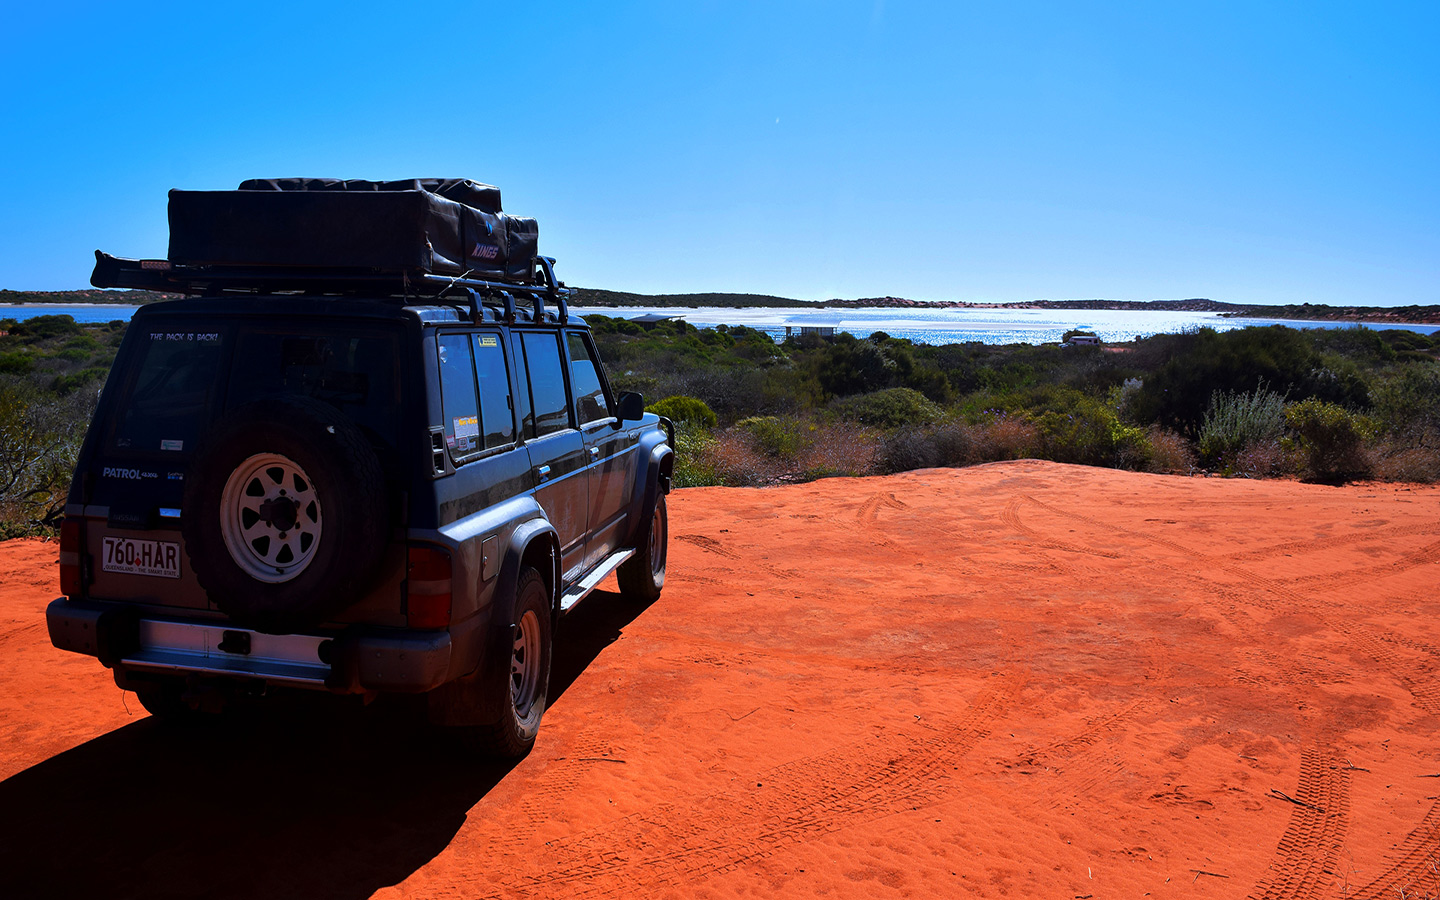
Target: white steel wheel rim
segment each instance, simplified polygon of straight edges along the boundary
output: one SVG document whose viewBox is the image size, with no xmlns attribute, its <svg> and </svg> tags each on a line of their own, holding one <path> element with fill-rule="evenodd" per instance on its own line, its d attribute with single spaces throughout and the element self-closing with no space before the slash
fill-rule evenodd
<svg viewBox="0 0 1440 900">
<path fill-rule="evenodd" d="M 312 480 L 300 465 L 280 454 L 262 453 L 247 458 L 232 473 L 225 483 L 220 505 L 221 534 L 232 560 L 248 575 L 259 582 L 281 583 L 299 576 L 313 560 L 322 538 L 323 512 Z"/>
<path fill-rule="evenodd" d="M 540 618 L 533 610 L 526 610 L 515 627 L 510 674 L 512 704 L 518 716 L 522 718 L 528 716 L 535 703 L 540 675 Z"/>
</svg>

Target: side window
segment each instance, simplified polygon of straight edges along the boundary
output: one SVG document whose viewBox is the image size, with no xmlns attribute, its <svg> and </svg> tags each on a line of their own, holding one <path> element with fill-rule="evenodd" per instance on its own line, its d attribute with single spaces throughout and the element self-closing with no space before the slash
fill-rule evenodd
<svg viewBox="0 0 1440 900">
<path fill-rule="evenodd" d="M 515 400 L 515 411 L 522 437 L 527 439 L 535 437 L 535 427 L 526 353 L 521 333 L 512 332 L 511 337 L 513 355 L 515 359 L 516 373 L 518 384 L 518 394 Z"/>
<path fill-rule="evenodd" d="M 511 406 L 511 394 L 505 359 L 505 352 L 497 333 L 482 332 L 474 335 L 475 365 L 479 388 L 484 447 L 488 449 L 513 443 L 515 438 Z"/>
<path fill-rule="evenodd" d="M 446 443 L 454 457 L 466 456 L 482 448 L 480 427 L 470 335 L 449 333 L 438 336 L 438 353 L 444 427 Z"/>
<path fill-rule="evenodd" d="M 567 339 L 571 363 L 571 382 L 574 394 L 578 419 L 581 425 L 613 416 L 601 382 L 596 360 L 583 334 L 576 332 L 568 332 Z"/>
<path fill-rule="evenodd" d="M 564 375 L 557 334 L 525 332 L 522 336 L 526 358 L 534 420 L 534 435 L 538 437 L 571 427 Z"/>
</svg>

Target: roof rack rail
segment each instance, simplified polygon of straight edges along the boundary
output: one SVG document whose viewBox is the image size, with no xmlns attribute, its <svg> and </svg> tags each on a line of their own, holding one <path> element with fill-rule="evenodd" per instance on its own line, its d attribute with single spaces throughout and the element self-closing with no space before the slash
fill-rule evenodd
<svg viewBox="0 0 1440 900">
<path fill-rule="evenodd" d="M 536 321 L 543 321 L 546 301 L 553 305 L 561 325 L 568 321 L 567 289 L 555 278 L 552 257 L 534 257 L 530 283 L 519 281 L 493 281 L 462 276 L 446 276 L 420 271 L 381 271 L 362 269 L 317 267 L 309 268 L 180 265 L 167 260 L 118 258 L 97 249 L 91 284 L 99 288 L 127 288 L 205 296 L 232 296 L 245 293 L 299 292 L 328 294 L 373 293 L 405 303 L 429 301 L 443 303 L 445 294 L 454 289 L 469 289 L 480 298 L 500 304 L 508 320 L 514 321 L 515 293 L 530 294 Z"/>
</svg>

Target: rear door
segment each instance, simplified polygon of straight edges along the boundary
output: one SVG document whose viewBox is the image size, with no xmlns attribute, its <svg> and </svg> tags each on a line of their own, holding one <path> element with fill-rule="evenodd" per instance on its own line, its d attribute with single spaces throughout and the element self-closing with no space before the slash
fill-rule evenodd
<svg viewBox="0 0 1440 900">
<path fill-rule="evenodd" d="M 217 411 L 232 329 L 213 325 L 197 329 L 195 321 L 154 317 L 134 324 L 112 378 L 113 401 L 107 419 L 97 419 L 97 451 L 92 459 L 86 516 L 91 520 L 86 532 L 87 552 L 94 561 L 89 596 L 108 599 L 133 599 L 156 604 L 207 608 L 207 598 L 190 570 L 179 531 L 185 473 L 198 442 Z"/>
<path fill-rule="evenodd" d="M 558 534 L 561 545 L 563 578 L 568 584 L 584 569 L 589 518 L 588 452 L 573 417 L 559 333 L 555 330 L 514 332 L 514 353 L 521 378 L 518 401 L 521 433 L 525 439 L 537 499 Z"/>
<path fill-rule="evenodd" d="M 579 328 L 565 332 L 576 421 L 581 429 L 589 464 L 589 542 L 586 554 L 586 568 L 592 566 L 619 547 L 627 536 L 626 512 L 633 493 L 638 437 L 621 428 L 615 413 L 615 404 L 589 335 Z"/>
</svg>

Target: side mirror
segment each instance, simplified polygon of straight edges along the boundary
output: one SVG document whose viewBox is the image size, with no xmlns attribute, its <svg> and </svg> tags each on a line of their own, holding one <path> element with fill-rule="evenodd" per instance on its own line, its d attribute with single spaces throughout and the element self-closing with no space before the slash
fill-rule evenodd
<svg viewBox="0 0 1440 900">
<path fill-rule="evenodd" d="M 621 422 L 641 419 L 644 413 L 644 402 L 641 394 L 633 392 L 624 392 L 619 395 L 617 403 L 618 411 L 618 418 Z"/>
</svg>

